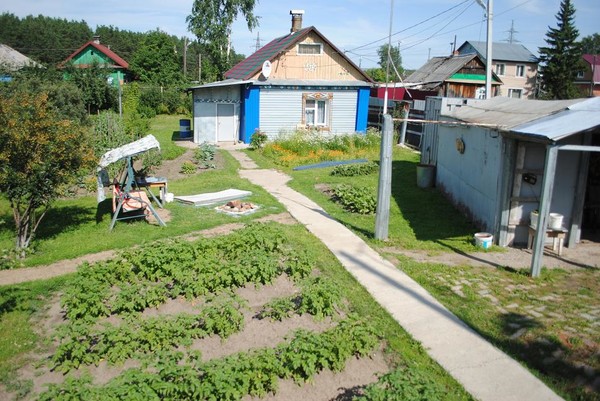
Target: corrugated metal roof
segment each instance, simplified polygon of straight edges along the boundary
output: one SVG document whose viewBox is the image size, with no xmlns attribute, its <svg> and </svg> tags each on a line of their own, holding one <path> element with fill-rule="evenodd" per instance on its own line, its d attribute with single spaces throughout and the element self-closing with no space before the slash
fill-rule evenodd
<svg viewBox="0 0 600 401">
<path fill-rule="evenodd" d="M 571 105 L 566 109 L 559 112 L 513 128 L 512 131 L 519 134 L 541 136 L 555 142 L 574 134 L 595 128 L 600 127 L 600 97 L 585 99 Z"/>
<path fill-rule="evenodd" d="M 469 55 L 462 55 L 446 57 L 433 57 L 424 65 L 414 72 L 404 80 L 407 83 L 419 83 L 442 82 L 444 81 L 463 67 L 467 63 L 477 56 L 474 53 Z"/>
<path fill-rule="evenodd" d="M 492 45 L 492 57 L 494 61 L 510 61 L 534 63 L 538 62 L 537 58 L 524 46 L 520 44 L 503 43 L 495 42 Z M 483 41 L 467 41 L 459 47 L 459 53 L 463 54 L 462 49 L 470 44 L 484 61 L 485 58 L 487 44 Z"/>
<path fill-rule="evenodd" d="M 507 130 L 518 125 L 526 123 L 565 109 L 578 100 L 548 101 L 520 99 L 516 99 L 504 97 L 495 97 L 487 100 L 478 100 L 472 101 L 467 105 L 455 108 L 451 111 L 442 111 L 441 115 L 454 118 L 461 121 L 473 123 L 492 124 L 496 124 Z"/>
<path fill-rule="evenodd" d="M 544 139 L 548 141 L 557 141 L 571 135 L 600 126 L 600 98 L 560 100 L 549 101 L 539 100 L 515 99 L 503 97 L 494 97 L 493 99 L 473 101 L 466 105 L 456 108 L 452 111 L 441 112 L 441 116 L 450 117 L 462 121 L 477 124 L 496 124 L 502 130 L 526 137 L 532 136 Z"/>
</svg>

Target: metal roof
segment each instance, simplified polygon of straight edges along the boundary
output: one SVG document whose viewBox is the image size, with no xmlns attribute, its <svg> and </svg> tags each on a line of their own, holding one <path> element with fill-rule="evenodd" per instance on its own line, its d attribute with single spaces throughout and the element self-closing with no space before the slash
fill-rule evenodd
<svg viewBox="0 0 600 401">
<path fill-rule="evenodd" d="M 314 26 L 310 26 L 277 38 L 273 40 L 248 57 L 237 64 L 224 74 L 225 78 L 232 79 L 249 79 L 261 71 L 264 61 L 268 60 L 272 62 L 282 53 L 296 45 L 296 43 L 300 42 L 311 33 L 313 33 L 320 37 L 335 53 L 341 56 L 363 76 L 365 81 L 372 82 L 374 81 L 367 75 L 343 52 L 318 31 Z"/>
<path fill-rule="evenodd" d="M 125 69 L 130 68 L 128 62 L 123 59 L 110 49 L 108 47 L 96 42 L 92 40 L 83 45 L 78 49 L 70 55 L 59 65 L 62 66 L 66 65 L 69 61 L 82 52 L 89 46 L 93 47 L 105 55 L 115 63 L 112 67 L 115 68 L 123 68 Z"/>
<path fill-rule="evenodd" d="M 494 61 L 511 61 L 533 63 L 537 63 L 538 59 L 524 46 L 520 44 L 503 43 L 495 42 L 492 45 L 492 57 Z M 459 47 L 458 51 L 462 54 L 470 54 L 464 52 L 470 45 L 484 61 L 485 60 L 486 48 L 486 42 L 482 41 L 467 41 Z"/>
<path fill-rule="evenodd" d="M 227 78 L 238 79 L 248 79 L 260 70 L 264 61 L 273 59 L 279 54 L 306 36 L 311 31 L 315 28 L 311 26 L 289 34 L 276 38 L 242 61 L 234 66 L 223 75 Z"/>
<path fill-rule="evenodd" d="M 297 86 L 301 87 L 310 86 L 315 86 L 330 87 L 334 86 L 357 87 L 370 87 L 372 86 L 371 82 L 348 80 L 319 80 L 297 79 L 269 79 L 265 80 L 260 80 L 254 81 L 254 85 L 261 86 Z"/>
<path fill-rule="evenodd" d="M 187 88 L 189 89 L 187 90 L 202 89 L 207 88 L 220 87 L 236 85 L 240 85 L 254 82 L 255 81 L 251 80 L 227 79 L 226 80 L 218 81 L 195 86 Z"/>
<path fill-rule="evenodd" d="M 523 124 L 513 128 L 511 132 L 524 135 L 540 136 L 546 138 L 551 141 L 555 142 L 577 133 L 600 127 L 600 98 L 596 97 L 583 100 L 582 99 L 563 110 L 555 114 L 547 116 L 529 123 Z"/>
<path fill-rule="evenodd" d="M 467 63 L 477 56 L 474 54 L 470 54 L 468 55 L 463 55 L 444 57 L 433 57 L 424 65 L 414 72 L 404 80 L 407 83 L 417 83 L 442 82 L 444 81 L 463 67 Z"/>
<path fill-rule="evenodd" d="M 474 101 L 450 111 L 442 112 L 441 116 L 450 117 L 462 121 L 477 124 L 496 124 L 499 129 L 517 136 L 528 137 L 534 137 L 548 141 L 557 141 L 571 135 L 600 126 L 600 98 L 560 100 L 537 100 L 517 99 L 502 97 L 495 97 L 491 99 Z"/>
</svg>

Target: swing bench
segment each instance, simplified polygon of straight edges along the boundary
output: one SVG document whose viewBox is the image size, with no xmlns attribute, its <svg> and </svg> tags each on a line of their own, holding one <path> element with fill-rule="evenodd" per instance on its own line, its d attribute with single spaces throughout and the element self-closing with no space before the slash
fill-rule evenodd
<svg viewBox="0 0 600 401">
<path fill-rule="evenodd" d="M 153 216 L 162 227 L 166 225 L 154 208 L 149 198 L 142 188 L 139 187 L 135 178 L 135 172 L 133 168 L 133 157 L 154 148 L 160 149 L 160 145 L 153 135 L 149 135 L 144 138 L 112 150 L 106 153 L 102 156 L 98 165 L 98 202 L 104 201 L 104 187 L 112 185 L 113 196 L 112 203 L 112 219 L 110 224 L 109 231 L 113 229 L 116 221 Z M 111 184 L 107 183 L 108 179 L 105 168 L 109 165 L 122 159 L 126 160 L 125 170 L 121 182 L 116 180 Z M 161 208 L 162 205 L 150 191 L 152 197 Z M 145 187 L 149 192 L 151 188 Z"/>
</svg>

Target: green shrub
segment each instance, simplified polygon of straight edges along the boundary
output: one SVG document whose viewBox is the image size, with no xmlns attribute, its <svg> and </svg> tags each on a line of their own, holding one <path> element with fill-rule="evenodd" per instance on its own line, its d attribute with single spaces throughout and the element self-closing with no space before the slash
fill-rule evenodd
<svg viewBox="0 0 600 401">
<path fill-rule="evenodd" d="M 254 150 L 261 149 L 267 141 L 268 137 L 266 133 L 262 132 L 258 129 L 252 134 L 251 138 L 250 143 L 249 145 L 250 149 Z"/>
<path fill-rule="evenodd" d="M 369 163 L 353 164 L 339 165 L 333 168 L 330 175 L 335 176 L 339 176 L 348 177 L 355 176 L 368 175 L 373 173 L 378 170 L 379 166 L 375 163 L 371 162 Z"/>
<path fill-rule="evenodd" d="M 194 156 L 197 164 L 204 168 L 214 168 L 216 167 L 213 162 L 215 158 L 216 150 L 216 146 L 213 144 L 211 144 L 204 142 L 196 149 Z"/>
<path fill-rule="evenodd" d="M 197 169 L 197 166 L 193 163 L 189 161 L 186 161 L 182 164 L 180 172 L 183 174 L 190 175 L 196 173 Z"/>
<path fill-rule="evenodd" d="M 361 214 L 370 214 L 375 213 L 377 205 L 377 200 L 375 195 L 373 189 L 366 187 L 356 187 L 345 184 L 340 184 L 333 188 L 335 199 L 338 202 L 349 212 Z"/>
</svg>

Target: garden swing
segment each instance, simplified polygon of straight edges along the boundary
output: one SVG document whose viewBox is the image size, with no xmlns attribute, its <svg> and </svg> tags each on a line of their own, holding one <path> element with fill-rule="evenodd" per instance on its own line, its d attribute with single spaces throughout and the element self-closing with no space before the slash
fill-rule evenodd
<svg viewBox="0 0 600 401">
<path fill-rule="evenodd" d="M 98 176 L 98 203 L 105 199 L 104 190 L 105 186 L 113 186 L 113 214 L 109 229 L 111 232 L 117 220 L 124 220 L 149 216 L 153 215 L 161 227 L 166 225 L 154 208 L 149 198 L 136 182 L 135 172 L 133 168 L 133 157 L 147 151 L 155 148 L 160 149 L 160 145 L 152 134 L 138 140 L 106 152 L 101 158 L 98 164 L 97 170 Z M 125 159 L 126 163 L 125 169 L 120 182 L 116 180 L 111 183 L 108 178 L 106 167 L 113 163 Z M 150 192 L 152 198 L 162 207 L 162 205 L 146 186 L 146 190 Z"/>
</svg>

